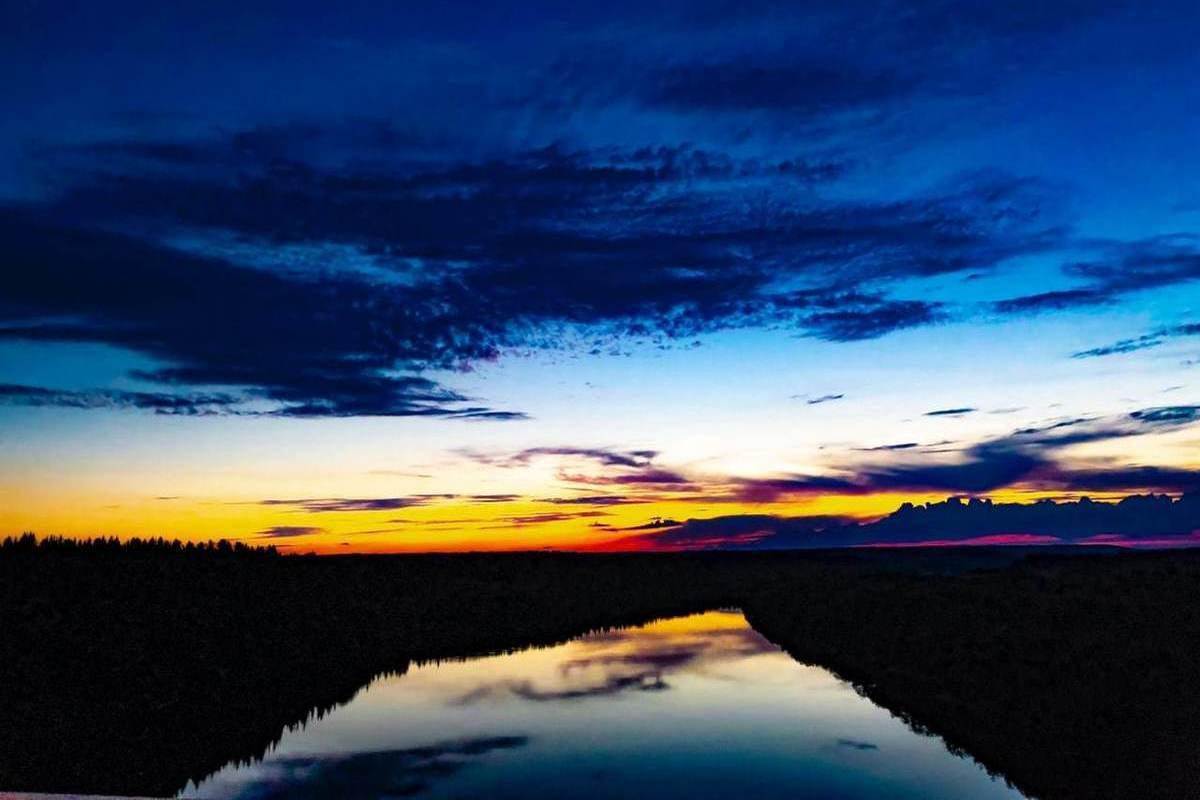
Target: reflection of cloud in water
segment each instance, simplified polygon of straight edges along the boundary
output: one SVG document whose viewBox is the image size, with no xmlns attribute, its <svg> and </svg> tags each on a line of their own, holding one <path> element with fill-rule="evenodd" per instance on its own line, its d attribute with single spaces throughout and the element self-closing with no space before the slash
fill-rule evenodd
<svg viewBox="0 0 1200 800">
<path fill-rule="evenodd" d="M 662 678 L 662 673 L 656 670 L 629 675 L 611 677 L 603 684 L 572 689 L 556 690 L 538 690 L 529 681 L 511 682 L 506 686 L 511 693 L 523 699 L 537 701 L 565 700 L 578 698 L 610 695 L 632 689 L 642 691 L 658 691 L 670 688 Z"/>
<path fill-rule="evenodd" d="M 240 800 L 273 800 L 277 798 L 308 798 L 314 800 L 357 797 L 411 797 L 427 791 L 433 782 L 455 774 L 477 758 L 493 751 L 514 749 L 528 745 L 529 738 L 524 736 L 496 736 L 475 738 L 421 747 L 370 752 L 297 756 L 270 761 L 261 765 L 262 777 L 242 787 L 236 797 Z"/>
<path fill-rule="evenodd" d="M 854 739 L 841 738 L 836 741 L 836 745 L 841 748 L 845 748 L 863 751 L 873 751 L 879 749 L 878 745 L 873 743 Z"/>
<path fill-rule="evenodd" d="M 747 625 L 741 615 L 715 612 L 687 618 L 692 623 L 682 625 L 676 620 L 629 629 L 596 633 L 578 640 L 570 658 L 563 661 L 557 671 L 562 685 L 539 686 L 529 679 L 506 680 L 481 685 L 451 700 L 451 705 L 467 705 L 491 698 L 515 697 L 537 702 L 611 696 L 630 691 L 657 691 L 670 689 L 666 676 L 684 673 L 708 674 L 712 666 L 760 654 L 778 652 L 777 648 Z"/>
</svg>

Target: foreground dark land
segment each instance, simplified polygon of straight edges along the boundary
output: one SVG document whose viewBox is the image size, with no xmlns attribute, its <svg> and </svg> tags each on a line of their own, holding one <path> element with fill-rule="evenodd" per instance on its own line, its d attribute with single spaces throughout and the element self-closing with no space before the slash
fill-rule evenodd
<svg viewBox="0 0 1200 800">
<path fill-rule="evenodd" d="M 345 700 L 379 672 L 403 672 L 412 661 L 463 656 L 556 642 L 591 630 L 719 607 L 741 607 L 757 629 L 800 660 L 832 669 L 878 703 L 972 756 L 1030 795 L 1043 798 L 1200 797 L 1200 606 L 1200 553 L 1125 554 L 1003 550 L 625 555 L 517 555 L 288 557 L 246 550 L 25 544 L 0 548 L 0 789 L 168 795 L 230 761 L 258 757 L 286 728 Z"/>
</svg>

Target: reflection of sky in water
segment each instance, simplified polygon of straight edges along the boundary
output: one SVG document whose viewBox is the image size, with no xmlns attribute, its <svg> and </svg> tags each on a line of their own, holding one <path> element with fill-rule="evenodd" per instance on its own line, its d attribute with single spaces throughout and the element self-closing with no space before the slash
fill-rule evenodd
<svg viewBox="0 0 1200 800">
<path fill-rule="evenodd" d="M 289 732 L 261 764 L 225 768 L 187 796 L 220 798 L 335 797 L 523 798 L 528 797 L 605 797 L 922 798 L 996 798 L 1021 796 L 969 761 L 949 754 L 940 740 L 919 736 L 822 669 L 798 664 L 754 632 L 739 613 L 712 612 L 584 637 L 557 647 L 412 669 L 407 675 L 376 680 L 345 706 L 300 730 Z"/>
</svg>

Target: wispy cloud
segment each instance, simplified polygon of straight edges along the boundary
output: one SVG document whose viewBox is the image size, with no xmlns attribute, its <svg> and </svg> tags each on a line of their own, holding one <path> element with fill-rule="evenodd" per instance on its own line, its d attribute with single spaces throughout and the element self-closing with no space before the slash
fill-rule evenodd
<svg viewBox="0 0 1200 800">
<path fill-rule="evenodd" d="M 808 405 L 819 405 L 844 399 L 845 395 L 841 392 L 836 394 L 828 394 L 815 396 L 801 395 L 795 395 L 792 399 L 803 400 Z"/>
<path fill-rule="evenodd" d="M 291 538 L 323 534 L 327 532 L 325 528 L 313 526 L 275 526 L 262 530 L 253 535 L 256 538 L 267 538 L 271 539 L 286 538 Z"/>
<path fill-rule="evenodd" d="M 953 408 L 948 408 L 929 411 L 924 413 L 924 416 L 931 417 L 959 417 L 974 413 L 977 409 L 973 407 L 957 407 Z"/>
<path fill-rule="evenodd" d="M 1200 281 L 1200 236 L 1188 232 L 1169 235 L 1160 235 L 1138 240 L 1092 243 L 1082 242 L 1080 246 L 1091 246 L 1096 252 L 1094 260 L 1071 262 L 1064 267 L 1065 274 L 1083 280 L 1083 285 L 1075 288 L 1042 292 L 1010 298 L 995 303 L 996 310 L 1007 313 L 1054 311 L 1111 304 L 1127 294 Z M 1137 339 L 1126 344 L 1137 350 Z"/>
<path fill-rule="evenodd" d="M 1200 335 L 1200 323 L 1190 323 L 1161 328 L 1133 338 L 1120 340 L 1109 345 L 1094 348 L 1073 353 L 1072 358 L 1090 358 L 1129 353 L 1157 347 L 1163 344 L 1171 338 L 1196 336 Z"/>
</svg>

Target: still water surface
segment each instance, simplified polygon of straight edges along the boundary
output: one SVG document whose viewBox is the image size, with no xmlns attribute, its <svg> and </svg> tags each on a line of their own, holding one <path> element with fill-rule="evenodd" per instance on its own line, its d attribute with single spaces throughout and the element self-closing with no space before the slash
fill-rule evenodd
<svg viewBox="0 0 1200 800">
<path fill-rule="evenodd" d="M 919 735 L 821 668 L 799 664 L 755 632 L 738 612 L 713 612 L 586 636 L 556 647 L 413 668 L 407 674 L 375 680 L 346 705 L 287 734 L 260 763 L 228 766 L 182 795 L 203 798 L 342 798 L 355 797 L 490 798 L 839 798 L 911 798 L 915 800 L 1014 798 L 1022 796 L 968 759 L 950 754 L 940 739 Z"/>
</svg>

